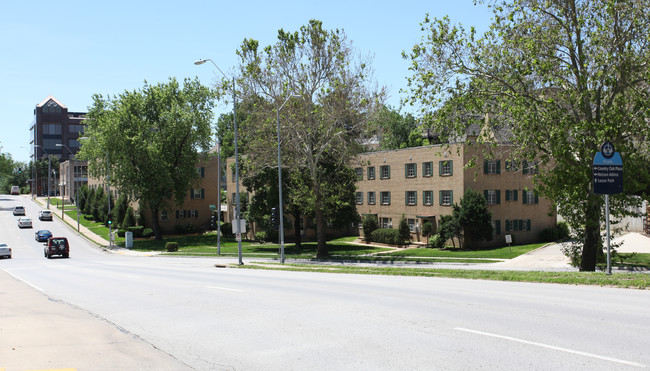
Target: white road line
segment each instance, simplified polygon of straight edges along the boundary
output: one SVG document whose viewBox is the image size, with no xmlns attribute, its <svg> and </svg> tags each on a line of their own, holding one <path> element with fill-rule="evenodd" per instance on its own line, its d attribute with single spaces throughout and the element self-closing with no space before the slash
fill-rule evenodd
<svg viewBox="0 0 650 371">
<path fill-rule="evenodd" d="M 46 291 L 41 288 L 37 286 L 36 286 L 29 282 L 19 277 L 8 271 L 4 271 L 13 277 L 23 282 L 39 291 L 44 293 Z"/>
<path fill-rule="evenodd" d="M 236 292 L 243 292 L 243 290 L 234 289 L 221 287 L 213 286 L 209 286 L 208 284 L 207 288 L 217 289 L 222 290 Z"/>
<path fill-rule="evenodd" d="M 569 349 L 537 342 L 529 341 L 508 336 L 501 335 L 468 329 L 458 327 L 454 330 L 462 331 L 487 336 L 508 340 L 555 350 L 570 353 L 594 358 L 618 363 L 638 367 L 646 367 L 646 365 L 641 364 L 633 362 L 586 352 Z"/>
</svg>

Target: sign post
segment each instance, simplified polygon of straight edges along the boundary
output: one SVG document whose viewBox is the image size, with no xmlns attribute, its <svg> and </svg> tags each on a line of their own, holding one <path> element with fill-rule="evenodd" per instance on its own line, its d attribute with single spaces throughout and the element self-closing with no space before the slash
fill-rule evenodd
<svg viewBox="0 0 650 371">
<path fill-rule="evenodd" d="M 607 275 L 611 275 L 611 258 L 610 235 L 609 206 L 609 194 L 623 193 L 623 165 L 621 156 L 615 149 L 612 143 L 607 141 L 601 145 L 601 151 L 595 154 L 593 165 L 593 178 L 594 192 L 598 194 L 605 194 L 605 207 L 607 242 Z"/>
</svg>

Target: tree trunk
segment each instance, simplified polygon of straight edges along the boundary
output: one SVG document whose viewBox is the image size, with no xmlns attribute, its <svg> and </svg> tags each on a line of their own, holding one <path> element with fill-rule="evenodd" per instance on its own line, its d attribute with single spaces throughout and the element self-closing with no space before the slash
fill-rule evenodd
<svg viewBox="0 0 650 371">
<path fill-rule="evenodd" d="M 323 213 L 322 208 L 322 203 L 320 191 L 320 187 L 318 183 L 314 183 L 315 201 L 315 213 L 317 233 L 317 258 L 327 258 L 329 255 L 328 249 L 326 243 L 325 222 Z"/>
<path fill-rule="evenodd" d="M 151 207 L 150 209 L 152 217 L 152 223 L 155 239 L 157 241 L 162 241 L 162 234 L 160 228 L 159 220 L 158 215 L 159 211 L 158 208 Z"/>
<path fill-rule="evenodd" d="M 302 248 L 301 244 L 301 240 L 300 221 L 301 215 L 299 210 L 296 211 L 292 213 L 292 214 L 294 218 L 294 242 L 296 249 L 300 249 Z"/>
<path fill-rule="evenodd" d="M 595 271 L 597 259 L 597 251 L 600 246 L 600 215 L 601 207 L 600 196 L 592 193 L 587 202 L 587 207 L 585 211 L 585 219 L 586 223 L 585 228 L 585 234 L 581 260 L 580 271 Z"/>
</svg>

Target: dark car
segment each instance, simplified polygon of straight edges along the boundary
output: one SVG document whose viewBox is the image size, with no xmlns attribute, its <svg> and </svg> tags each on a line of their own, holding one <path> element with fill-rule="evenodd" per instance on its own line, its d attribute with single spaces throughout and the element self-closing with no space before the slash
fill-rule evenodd
<svg viewBox="0 0 650 371">
<path fill-rule="evenodd" d="M 40 230 L 35 233 L 35 237 L 36 241 L 40 242 L 44 242 L 48 240 L 51 236 L 52 238 L 52 233 L 48 230 Z"/>
<path fill-rule="evenodd" d="M 49 259 L 54 255 L 58 255 L 65 258 L 69 258 L 69 246 L 67 238 L 63 237 L 50 237 L 44 245 L 44 256 Z"/>
</svg>

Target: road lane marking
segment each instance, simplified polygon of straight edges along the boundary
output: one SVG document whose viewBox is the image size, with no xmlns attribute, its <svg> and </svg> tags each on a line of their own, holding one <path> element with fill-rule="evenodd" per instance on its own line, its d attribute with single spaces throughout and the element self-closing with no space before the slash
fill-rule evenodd
<svg viewBox="0 0 650 371">
<path fill-rule="evenodd" d="M 45 290 L 19 277 L 8 271 L 4 271 L 7 273 L 16 279 L 17 279 L 23 282 L 41 292 L 45 293 Z"/>
<path fill-rule="evenodd" d="M 474 330 L 464 328 L 456 327 L 455 330 L 503 339 L 517 342 L 525 344 L 537 346 L 568 353 L 590 357 L 637 367 L 646 367 L 646 365 L 633 362 L 586 352 L 569 349 L 542 343 L 525 340 L 508 336 L 490 333 Z"/>
<path fill-rule="evenodd" d="M 226 291 L 239 292 L 243 292 L 243 290 L 234 289 L 221 287 L 213 286 L 209 286 L 208 284 L 207 288 L 217 289 Z"/>
</svg>

